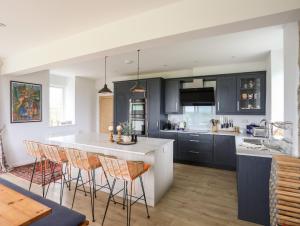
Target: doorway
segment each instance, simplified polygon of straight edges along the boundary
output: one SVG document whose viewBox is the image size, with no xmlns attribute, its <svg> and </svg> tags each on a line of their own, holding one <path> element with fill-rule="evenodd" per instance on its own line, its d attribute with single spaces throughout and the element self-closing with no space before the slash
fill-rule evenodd
<svg viewBox="0 0 300 226">
<path fill-rule="evenodd" d="M 99 125 L 99 129 L 100 133 L 108 133 L 108 127 L 113 125 L 113 96 L 100 96 L 99 99 L 99 119 L 100 124 Z"/>
</svg>

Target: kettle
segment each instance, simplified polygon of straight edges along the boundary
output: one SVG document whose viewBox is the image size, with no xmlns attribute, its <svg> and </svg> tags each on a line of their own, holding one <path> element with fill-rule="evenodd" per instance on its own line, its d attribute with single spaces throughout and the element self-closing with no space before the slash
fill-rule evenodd
<svg viewBox="0 0 300 226">
<path fill-rule="evenodd" d="M 186 122 L 185 121 L 181 121 L 179 124 L 179 130 L 184 130 L 186 127 Z"/>
</svg>

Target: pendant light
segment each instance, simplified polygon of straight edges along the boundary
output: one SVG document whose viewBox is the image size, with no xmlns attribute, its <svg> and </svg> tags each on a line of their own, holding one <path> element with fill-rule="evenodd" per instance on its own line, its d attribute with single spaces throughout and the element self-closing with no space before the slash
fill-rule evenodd
<svg viewBox="0 0 300 226">
<path fill-rule="evenodd" d="M 145 93 L 146 90 L 145 89 L 141 84 L 140 86 L 139 78 L 140 70 L 139 66 L 140 66 L 139 64 L 140 50 L 137 50 L 138 63 L 137 66 L 138 66 L 137 69 L 137 81 L 135 85 L 131 88 L 131 92 L 136 93 Z"/>
<path fill-rule="evenodd" d="M 107 87 L 106 80 L 106 66 L 107 56 L 105 56 L 105 82 L 104 87 L 97 93 L 104 94 L 109 94 L 113 92 Z"/>
</svg>

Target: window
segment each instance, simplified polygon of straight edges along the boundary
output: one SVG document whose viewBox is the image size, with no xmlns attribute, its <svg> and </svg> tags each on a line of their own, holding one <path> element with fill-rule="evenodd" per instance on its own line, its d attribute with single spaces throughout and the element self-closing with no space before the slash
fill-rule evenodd
<svg viewBox="0 0 300 226">
<path fill-rule="evenodd" d="M 51 127 L 69 125 L 74 124 L 75 120 L 75 82 L 74 78 L 70 78 L 61 76 L 56 76 L 52 75 L 50 76 L 49 99 L 49 123 Z"/>
<path fill-rule="evenodd" d="M 50 86 L 50 107 L 49 105 L 50 111 L 50 125 L 53 126 L 59 126 L 64 120 L 64 88 L 60 87 L 58 87 Z"/>
</svg>

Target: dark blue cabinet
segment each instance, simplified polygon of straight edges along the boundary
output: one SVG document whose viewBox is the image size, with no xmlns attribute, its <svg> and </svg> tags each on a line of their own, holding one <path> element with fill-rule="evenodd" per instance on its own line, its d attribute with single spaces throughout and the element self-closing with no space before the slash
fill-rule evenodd
<svg viewBox="0 0 300 226">
<path fill-rule="evenodd" d="M 165 113 L 167 114 L 171 114 L 182 113 L 182 108 L 180 102 L 180 80 L 176 79 L 169 79 L 165 80 Z"/>
<path fill-rule="evenodd" d="M 238 218 L 242 220 L 248 221 L 259 224 L 268 226 L 270 225 L 269 204 L 269 182 L 272 158 L 239 155 L 237 159 L 237 174 L 238 196 Z"/>
<path fill-rule="evenodd" d="M 129 119 L 129 101 L 132 96 L 130 89 L 134 86 L 135 82 L 136 81 L 125 81 L 123 82 L 118 82 L 114 83 L 114 128 L 122 122 L 128 121 Z"/>
<path fill-rule="evenodd" d="M 216 96 L 216 114 L 221 115 L 227 114 L 230 115 L 265 115 L 266 99 L 266 71 L 259 71 L 257 72 L 248 72 L 235 74 L 221 75 L 215 76 L 217 77 Z"/>
<path fill-rule="evenodd" d="M 261 115 L 265 115 L 266 95 L 266 72 L 250 72 L 248 73 L 244 73 L 237 76 L 237 110 L 239 114 Z"/>
<path fill-rule="evenodd" d="M 155 78 L 153 79 L 147 79 L 147 94 L 146 92 L 147 100 L 147 105 L 148 103 L 147 110 L 148 132 L 148 136 L 151 137 L 157 138 L 161 135 L 159 133 L 161 128 L 164 121 L 166 121 L 166 116 L 164 113 L 164 80 L 160 78 Z"/>
<path fill-rule="evenodd" d="M 235 140 L 235 136 L 223 135 L 215 135 L 214 138 L 214 149 L 213 162 L 217 167 L 234 170 L 236 169 L 236 151 Z"/>
<path fill-rule="evenodd" d="M 216 95 L 216 114 L 235 114 L 237 111 L 237 103 L 236 80 L 236 76 L 224 75 L 226 76 L 220 76 L 217 78 Z"/>
<path fill-rule="evenodd" d="M 193 163 L 201 163 L 208 164 L 212 163 L 213 153 L 213 135 L 209 134 L 186 133 L 185 133 L 178 133 L 178 146 L 180 154 L 180 158 L 181 160 Z"/>
</svg>

